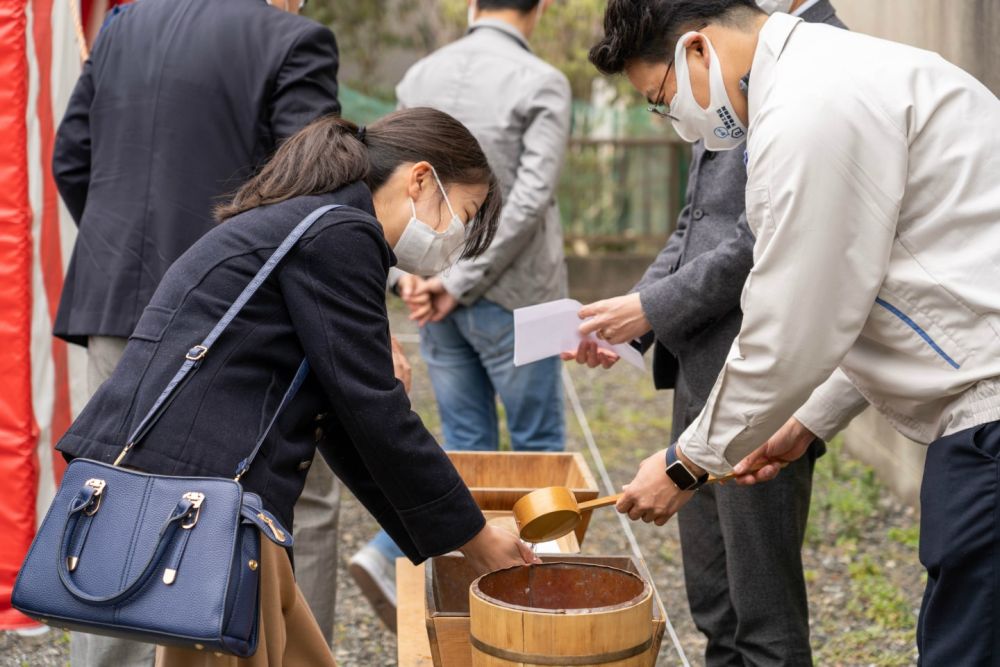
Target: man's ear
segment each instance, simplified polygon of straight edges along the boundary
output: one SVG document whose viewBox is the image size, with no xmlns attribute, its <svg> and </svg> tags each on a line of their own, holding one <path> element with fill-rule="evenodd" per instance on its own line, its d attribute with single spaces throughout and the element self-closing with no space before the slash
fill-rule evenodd
<svg viewBox="0 0 1000 667">
<path fill-rule="evenodd" d="M 412 165 L 409 170 L 409 177 L 407 185 L 407 195 L 415 201 L 419 200 L 433 178 L 432 168 L 429 162 L 425 161 L 421 161 Z"/>
<path fill-rule="evenodd" d="M 695 55 L 697 59 L 701 60 L 704 67 L 707 69 L 709 65 L 710 54 L 706 46 L 704 37 L 699 33 L 687 39 L 687 53 Z"/>
</svg>

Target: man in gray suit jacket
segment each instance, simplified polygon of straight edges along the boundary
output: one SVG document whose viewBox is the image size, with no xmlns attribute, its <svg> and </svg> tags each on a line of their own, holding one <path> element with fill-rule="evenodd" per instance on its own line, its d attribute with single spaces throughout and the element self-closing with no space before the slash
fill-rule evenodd
<svg viewBox="0 0 1000 667">
<path fill-rule="evenodd" d="M 657 389 L 674 388 L 672 442 L 701 412 L 741 325 L 740 295 L 753 263 L 753 239 L 745 215 L 746 172 L 743 149 L 712 153 L 700 142 L 694 145 L 685 205 L 675 232 L 630 295 L 597 302 L 581 309 L 581 316 L 594 318 L 581 327 L 617 344 L 650 334 L 655 340 L 653 372 Z M 826 450 L 823 442 L 815 441 L 809 454 L 789 465 L 772 483 L 752 487 L 704 486 L 679 513 L 685 581 L 692 615 L 698 628 L 707 636 L 706 663 L 709 667 L 756 665 L 813 665 L 809 642 L 808 607 L 801 559 L 815 460 Z M 829 0 L 757 1 L 764 9 L 784 9 L 810 22 L 820 22 L 844 28 Z M 594 348 L 581 348 L 576 360 L 594 365 L 608 358 L 597 358 Z M 761 520 L 779 514 L 790 520 L 779 522 Z"/>
</svg>

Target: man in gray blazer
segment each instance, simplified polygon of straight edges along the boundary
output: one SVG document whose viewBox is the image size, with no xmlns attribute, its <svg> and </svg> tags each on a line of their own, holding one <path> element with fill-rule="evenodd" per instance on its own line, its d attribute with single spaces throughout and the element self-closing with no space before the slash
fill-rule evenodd
<svg viewBox="0 0 1000 667">
<path fill-rule="evenodd" d="M 492 244 L 478 259 L 459 261 L 436 276 L 401 275 L 394 287 L 411 309 L 411 318 L 420 324 L 421 354 L 426 361 L 441 419 L 446 449 L 496 451 L 499 447 L 497 396 L 503 404 L 512 449 L 522 451 L 552 451 L 564 448 L 564 413 L 559 359 L 552 358 L 515 368 L 513 309 L 565 297 L 567 289 L 560 214 L 555 197 L 570 132 L 572 98 L 567 77 L 532 52 L 529 40 L 551 0 L 471 0 L 469 33 L 413 64 L 395 90 L 400 107 L 432 107 L 450 114 L 468 127 L 486 153 L 504 196 L 502 219 Z M 351 559 L 348 570 L 388 626 L 395 627 L 395 560 L 400 554 L 383 531 Z"/>
<path fill-rule="evenodd" d="M 674 388 L 672 442 L 701 412 L 741 325 L 740 295 L 753 263 L 753 239 L 745 215 L 746 172 L 743 149 L 712 153 L 700 142 L 694 145 L 685 206 L 680 215 L 676 231 L 631 294 L 598 302 L 581 309 L 581 317 L 593 317 L 582 328 L 615 343 L 648 335 L 655 340 L 653 371 L 657 389 Z M 815 441 L 808 455 L 794 462 L 769 484 L 747 487 L 729 485 L 703 487 L 679 513 L 685 581 L 694 623 L 707 636 L 706 666 L 812 665 L 806 592 L 800 553 L 808 517 L 814 462 L 826 450 L 823 442 Z M 786 10 L 809 21 L 844 27 L 829 0 L 757 0 L 761 8 Z M 594 365 L 600 362 L 593 348 L 579 350 L 576 360 Z M 761 519 L 779 514 L 790 520 L 778 523 Z"/>
</svg>

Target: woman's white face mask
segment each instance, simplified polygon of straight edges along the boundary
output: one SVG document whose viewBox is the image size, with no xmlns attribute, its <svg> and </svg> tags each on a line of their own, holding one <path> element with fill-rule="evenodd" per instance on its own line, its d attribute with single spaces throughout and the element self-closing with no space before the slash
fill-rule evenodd
<svg viewBox="0 0 1000 667">
<path fill-rule="evenodd" d="M 450 266 L 456 261 L 465 242 L 465 226 L 452 207 L 444 188 L 432 166 L 433 176 L 443 196 L 451 216 L 447 229 L 439 233 L 430 225 L 418 219 L 414 200 L 409 198 L 412 214 L 411 218 L 393 249 L 397 259 L 397 265 L 401 270 L 424 277 L 438 274 Z"/>
<path fill-rule="evenodd" d="M 708 37 L 696 32 L 688 32 L 678 40 L 674 61 L 677 83 L 677 92 L 669 106 L 673 126 L 680 137 L 689 142 L 703 140 L 707 149 L 713 151 L 723 151 L 735 149 L 745 141 L 747 130 L 735 112 L 724 83 L 720 61 Z M 692 88 L 686 46 L 691 38 L 700 35 L 709 54 L 709 75 L 710 97 L 708 109 L 702 108 L 695 98 Z"/>
</svg>

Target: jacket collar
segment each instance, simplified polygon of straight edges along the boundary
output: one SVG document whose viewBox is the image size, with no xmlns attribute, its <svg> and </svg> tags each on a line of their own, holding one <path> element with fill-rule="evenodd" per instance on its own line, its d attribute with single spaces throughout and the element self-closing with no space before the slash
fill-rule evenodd
<svg viewBox="0 0 1000 667">
<path fill-rule="evenodd" d="M 826 23 L 836 15 L 835 9 L 829 0 L 820 0 L 800 15 L 804 21 L 812 23 Z"/>
<path fill-rule="evenodd" d="M 374 218 L 375 212 L 372 193 L 366 184 L 360 180 L 356 182 L 347 184 L 334 191 L 320 195 L 324 204 L 339 204 L 349 206 L 369 214 Z"/>
<path fill-rule="evenodd" d="M 749 125 L 752 131 L 754 118 L 771 86 L 771 81 L 774 75 L 774 68 L 782 53 L 793 31 L 804 20 L 784 13 L 774 13 L 767 21 L 761 29 L 758 36 L 758 42 L 752 65 L 749 83 L 748 109 Z"/>
<path fill-rule="evenodd" d="M 523 34 L 513 26 L 506 22 L 494 19 L 482 19 L 474 22 L 467 30 L 467 35 L 484 28 L 491 29 L 503 33 L 514 40 L 521 47 L 530 52 L 532 51 L 530 46 L 527 40 Z"/>
</svg>

